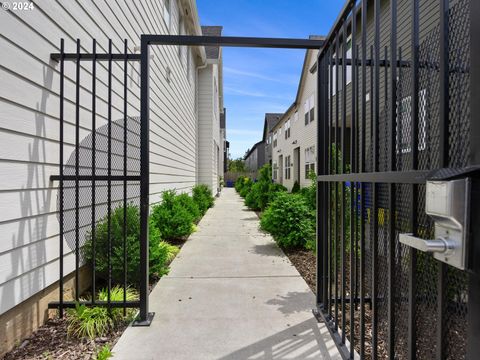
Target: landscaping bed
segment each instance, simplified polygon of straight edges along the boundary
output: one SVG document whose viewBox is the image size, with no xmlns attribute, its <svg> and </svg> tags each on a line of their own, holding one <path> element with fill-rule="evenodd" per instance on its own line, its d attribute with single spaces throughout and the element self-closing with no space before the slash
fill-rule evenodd
<svg viewBox="0 0 480 360">
<path fill-rule="evenodd" d="M 133 319 L 136 313 L 135 309 L 127 309 L 126 314 L 119 308 L 109 310 L 104 307 L 95 306 L 89 307 L 77 304 L 76 308 L 66 310 L 64 318 L 60 319 L 51 312 L 51 318 L 28 338 L 24 340 L 15 348 L 4 356 L 3 360 L 20 359 L 58 359 L 62 360 L 79 359 L 107 359 L 112 355 L 111 350 L 128 325 Z M 95 295 L 97 301 L 106 301 L 110 296 L 112 301 L 122 301 L 124 297 L 124 286 L 112 286 L 109 296 L 106 287 L 108 276 L 113 284 L 121 284 L 126 274 L 128 287 L 126 293 L 127 302 L 138 299 L 138 292 L 136 288 L 137 270 L 139 266 L 139 225 L 140 219 L 138 206 L 129 203 L 126 208 L 118 207 L 112 210 L 110 219 L 106 216 L 96 223 L 94 232 L 88 232 L 85 244 L 81 250 L 88 266 L 92 266 L 94 258 L 96 265 L 97 285 Z M 168 274 L 170 264 L 190 234 L 196 230 L 196 225 L 208 209 L 213 206 L 214 200 L 210 189 L 204 185 L 198 185 L 193 188 L 193 195 L 177 194 L 171 190 L 163 193 L 162 202 L 154 205 L 152 209 L 149 223 L 150 277 L 149 292 L 153 289 L 163 275 Z M 112 251 L 116 249 L 122 249 L 126 245 L 128 272 L 124 272 L 123 252 Z M 80 296 L 86 301 L 93 299 L 91 289 Z M 112 255 L 110 259 L 105 258 L 111 241 Z M 126 217 L 128 226 L 124 229 L 124 217 Z M 124 239 L 124 230 L 127 234 L 126 243 Z"/>
<path fill-rule="evenodd" d="M 98 352 L 106 345 L 111 349 L 129 324 L 124 324 L 118 327 L 106 336 L 93 339 L 82 339 L 67 335 L 67 329 L 68 323 L 66 319 L 53 318 L 48 320 L 46 324 L 39 328 L 36 332 L 26 339 L 16 348 L 4 356 L 3 360 L 11 360 L 26 359 L 24 360 L 57 359 L 68 360 L 91 359 L 96 357 Z"/>
<path fill-rule="evenodd" d="M 314 294 L 316 290 L 316 257 L 314 252 L 310 250 L 306 250 L 301 248 L 297 248 L 293 249 L 283 248 L 284 252 L 289 259 L 309 286 Z"/>
</svg>

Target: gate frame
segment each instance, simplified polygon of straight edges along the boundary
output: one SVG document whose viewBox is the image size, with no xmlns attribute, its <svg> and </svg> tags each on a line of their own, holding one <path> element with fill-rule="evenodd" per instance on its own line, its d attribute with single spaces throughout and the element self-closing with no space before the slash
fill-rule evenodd
<svg viewBox="0 0 480 360">
<path fill-rule="evenodd" d="M 91 61 L 118 61 L 140 61 L 140 176 L 131 177 L 116 177 L 122 180 L 126 179 L 140 181 L 140 282 L 139 291 L 140 301 L 130 302 L 127 306 L 140 308 L 139 314 L 133 325 L 138 326 L 150 326 L 155 313 L 149 312 L 148 292 L 149 266 L 149 246 L 148 221 L 150 204 L 149 203 L 149 161 L 150 149 L 149 127 L 150 97 L 149 75 L 150 67 L 150 45 L 216 46 L 297 49 L 322 49 L 324 40 L 284 38 L 230 37 L 216 36 L 161 35 L 149 34 L 141 34 L 140 54 L 128 54 L 127 52 L 115 54 L 80 53 L 79 47 L 76 53 L 64 53 L 64 39 L 61 40 L 60 53 L 51 53 L 51 59 L 60 62 L 61 73 L 60 96 L 60 175 L 51 177 L 51 181 L 60 181 L 60 193 L 63 193 L 63 182 L 66 178 L 63 173 L 63 75 L 64 61 Z M 73 302 L 67 304 L 63 300 L 63 201 L 60 201 L 60 301 L 48 304 L 50 308 L 58 308 L 62 317 L 64 307 L 70 307 L 75 306 Z M 77 181 L 81 178 L 85 180 L 99 178 L 94 176 L 77 176 L 70 177 Z M 108 304 L 88 302 L 86 306 L 97 305 L 104 306 Z M 125 303 L 114 304 L 109 302 L 108 306 L 125 306 Z M 103 178 L 112 180 L 114 176 L 109 175 Z"/>
</svg>

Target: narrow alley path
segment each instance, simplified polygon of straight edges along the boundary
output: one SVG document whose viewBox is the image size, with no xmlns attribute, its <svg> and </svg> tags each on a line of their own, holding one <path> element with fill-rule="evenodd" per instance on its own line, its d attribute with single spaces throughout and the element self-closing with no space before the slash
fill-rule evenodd
<svg viewBox="0 0 480 360">
<path fill-rule="evenodd" d="M 269 236 L 259 230 L 259 220 L 254 212 L 248 211 L 234 189 L 226 188 L 199 224 L 197 232 L 192 235 L 172 264 L 170 274 L 162 278 L 150 295 L 150 311 L 157 313 L 150 327 L 129 327 L 112 351 L 115 359 L 209 360 L 214 359 L 341 359 L 325 325 L 317 323 L 311 312 L 315 302 L 313 293 L 288 259 Z"/>
</svg>

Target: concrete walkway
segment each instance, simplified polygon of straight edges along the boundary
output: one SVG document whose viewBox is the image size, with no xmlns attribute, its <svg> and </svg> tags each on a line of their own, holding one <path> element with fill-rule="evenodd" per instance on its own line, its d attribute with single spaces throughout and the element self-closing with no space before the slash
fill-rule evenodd
<svg viewBox="0 0 480 360">
<path fill-rule="evenodd" d="M 294 267 L 269 236 L 258 229 L 259 222 L 255 213 L 247 210 L 242 200 L 233 189 L 227 188 L 199 224 L 198 231 L 190 237 L 171 266 L 170 274 L 162 278 L 150 295 L 150 311 L 157 313 L 150 327 L 128 327 L 113 350 L 115 359 L 209 360 L 214 359 L 341 359 L 325 325 L 317 323 L 311 313 L 315 303 L 314 295 Z"/>
</svg>

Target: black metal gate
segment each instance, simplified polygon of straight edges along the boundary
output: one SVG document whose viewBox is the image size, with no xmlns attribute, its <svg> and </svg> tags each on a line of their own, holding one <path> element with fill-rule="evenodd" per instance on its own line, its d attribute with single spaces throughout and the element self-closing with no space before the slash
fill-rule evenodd
<svg viewBox="0 0 480 360">
<path fill-rule="evenodd" d="M 149 193 L 148 158 L 143 155 L 149 151 L 148 125 L 140 119 L 139 113 L 128 114 L 129 109 L 137 109 L 140 86 L 130 79 L 129 71 L 135 72 L 134 66 L 129 66 L 129 61 L 140 61 L 140 55 L 129 53 L 126 39 L 119 53 L 114 53 L 112 39 L 102 53 L 96 49 L 101 46 L 94 39 L 91 52 L 83 53 L 80 40 L 76 40 L 76 52 L 66 53 L 63 38 L 60 45 L 60 53 L 51 55 L 52 59 L 59 62 L 60 79 L 59 90 L 59 143 L 60 147 L 59 174 L 50 179 L 60 182 L 57 203 L 59 222 L 59 291 L 59 301 L 50 303 L 49 308 L 58 308 L 62 317 L 64 308 L 73 307 L 79 303 L 121 308 L 141 308 L 135 325 L 148 325 L 153 315 L 148 313 L 148 223 Z M 139 252 L 139 254 L 130 254 L 127 249 L 128 236 L 132 236 L 128 222 L 133 219 L 139 223 Z M 67 302 L 64 297 L 64 276 L 74 268 L 73 300 Z M 81 300 L 82 281 L 90 283 L 91 300 Z M 111 297 L 113 285 L 122 286 L 124 299 L 114 301 Z M 127 289 L 133 283 L 139 293 L 139 300 L 127 300 Z M 82 279 L 80 273 L 87 259 L 89 264 L 90 279 Z M 97 300 L 97 289 L 106 288 L 106 299 Z M 130 258 L 140 255 L 139 265 L 133 267 Z M 89 256 L 84 252 L 87 244 L 89 249 Z M 130 207 L 134 210 L 130 217 Z"/>
<path fill-rule="evenodd" d="M 149 79 L 150 45 L 164 45 L 258 47 L 298 49 L 319 49 L 323 44 L 322 40 L 267 38 L 166 35 L 142 34 L 141 39 L 141 54 L 128 53 L 128 40 L 124 41 L 123 52 L 114 52 L 113 43 L 109 39 L 107 52 L 98 52 L 95 39 L 91 52 L 83 52 L 80 40 L 76 41 L 76 52 L 66 52 L 63 38 L 60 45 L 60 53 L 51 54 L 51 58 L 60 63 L 59 110 L 59 142 L 60 148 L 59 175 L 50 177 L 52 181 L 59 181 L 59 191 L 57 205 L 60 228 L 59 257 L 59 301 L 50 303 L 49 308 L 58 308 L 61 317 L 64 309 L 78 304 L 141 309 L 134 325 L 141 326 L 150 324 L 154 314 L 148 311 L 149 249 L 148 219 L 149 213 L 149 145 L 150 93 Z M 129 204 L 139 207 L 139 230 L 139 267 L 134 269 L 129 262 L 130 255 L 127 250 L 128 226 L 129 217 L 126 210 Z M 81 269 L 85 262 L 85 247 L 87 241 L 90 248 L 91 300 L 86 302 L 80 298 L 81 288 Z M 74 300 L 66 301 L 64 297 L 64 276 L 71 271 L 64 271 L 65 263 L 74 270 Z M 107 301 L 96 301 L 100 262 L 104 270 L 100 280 L 107 290 Z M 139 289 L 139 300 L 127 301 L 125 290 L 130 284 Z M 112 285 L 123 286 L 123 301 L 111 301 Z M 103 222 L 106 245 L 99 247 L 96 234 L 99 222 Z M 116 276 L 112 263 L 115 258 L 118 266 L 119 257 L 122 264 Z M 132 61 L 140 61 L 140 70 L 128 65 Z M 129 71 L 138 75 L 140 83 L 132 81 Z M 140 109 L 139 113 L 129 114 L 128 109 Z M 65 84 L 69 86 L 70 92 L 66 91 Z M 83 72 L 88 81 L 83 81 Z M 100 67 L 99 62 L 108 64 Z M 65 249 L 65 242 L 70 249 Z M 135 280 L 131 281 L 132 272 Z"/>
<path fill-rule="evenodd" d="M 480 348 L 480 274 L 478 257 L 480 247 L 477 168 L 480 164 L 480 124 L 475 119 L 479 106 L 480 66 L 479 35 L 480 4 L 475 0 L 389 0 L 348 0 L 319 55 L 318 88 L 319 125 L 318 130 L 318 198 L 317 315 L 326 321 L 344 357 L 353 358 L 356 352 L 361 358 L 386 359 L 475 359 Z M 430 254 L 406 245 L 399 240 L 407 233 L 422 239 L 435 239 L 435 223 L 426 213 L 426 184 L 428 180 L 471 179 L 470 227 L 465 271 L 438 260 Z"/>
</svg>

